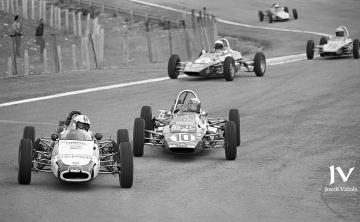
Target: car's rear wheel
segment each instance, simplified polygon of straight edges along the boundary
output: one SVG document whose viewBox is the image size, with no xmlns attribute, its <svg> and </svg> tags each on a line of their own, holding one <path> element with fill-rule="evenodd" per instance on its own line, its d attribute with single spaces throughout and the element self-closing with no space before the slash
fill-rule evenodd
<svg viewBox="0 0 360 222">
<path fill-rule="evenodd" d="M 240 122 L 239 111 L 238 109 L 230 109 L 229 114 L 229 121 L 233 121 L 235 123 L 236 129 L 237 142 L 237 146 L 239 146 L 241 142 L 240 126 Z"/>
<path fill-rule="evenodd" d="M 259 21 L 263 22 L 262 21 L 264 20 L 264 16 L 265 16 L 263 11 L 259 11 L 258 13 Z"/>
<path fill-rule="evenodd" d="M 225 150 L 225 156 L 227 160 L 235 160 L 237 155 L 237 145 L 236 127 L 234 122 L 232 121 L 227 121 L 225 124 L 225 145 L 226 143 Z"/>
<path fill-rule="evenodd" d="M 25 126 L 23 132 L 23 138 L 31 140 L 31 141 L 34 145 L 35 141 L 35 128 L 31 126 Z"/>
<path fill-rule="evenodd" d="M 355 59 L 359 59 L 359 40 L 357 39 L 356 38 L 353 42 L 353 56 Z"/>
<path fill-rule="evenodd" d="M 328 40 L 327 37 L 323 36 L 320 38 L 319 45 L 323 46 L 321 45 L 323 45 L 327 44 Z M 320 56 L 323 57 L 326 55 L 324 53 L 320 53 Z"/>
<path fill-rule="evenodd" d="M 179 75 L 180 57 L 177 55 L 171 55 L 168 62 L 168 76 L 172 79 L 177 79 Z"/>
<path fill-rule="evenodd" d="M 306 51 L 307 59 L 311 60 L 312 59 L 313 59 L 315 51 L 314 50 L 315 45 L 313 40 L 308 40 L 306 48 Z"/>
<path fill-rule="evenodd" d="M 293 14 L 293 17 L 295 20 L 298 19 L 298 13 L 296 9 L 294 9 L 292 10 Z"/>
<path fill-rule="evenodd" d="M 227 81 L 233 81 L 233 80 L 235 76 L 236 71 L 235 62 L 233 58 L 229 56 L 230 57 L 226 57 L 224 62 L 223 65 L 223 73 L 226 80 Z"/>
<path fill-rule="evenodd" d="M 145 133 L 145 122 L 143 118 L 136 118 L 134 122 L 133 139 L 133 152 L 134 156 L 138 157 L 142 157 L 144 153 L 144 149 Z"/>
<path fill-rule="evenodd" d="M 266 61 L 265 56 L 262 52 L 258 52 L 255 54 L 254 61 L 254 71 L 256 75 L 256 76 L 260 77 L 264 76 L 266 69 Z"/>
<path fill-rule="evenodd" d="M 270 12 L 268 15 L 269 24 L 270 23 L 274 22 L 273 21 L 273 18 Z"/>
<path fill-rule="evenodd" d="M 288 13 L 289 13 L 289 10 L 287 6 L 285 6 L 284 9 L 285 12 Z"/>
<path fill-rule="evenodd" d="M 124 188 L 128 188 L 132 187 L 133 183 L 133 158 L 131 144 L 128 142 L 123 142 L 119 144 L 120 150 L 120 165 L 121 171 L 119 177 L 120 182 L 120 186 Z"/>
<path fill-rule="evenodd" d="M 31 180 L 32 160 L 32 154 L 33 144 L 31 140 L 26 138 L 22 138 L 20 142 L 19 148 L 18 161 L 19 168 L 18 171 L 18 183 L 21 184 L 30 184 Z"/>
</svg>

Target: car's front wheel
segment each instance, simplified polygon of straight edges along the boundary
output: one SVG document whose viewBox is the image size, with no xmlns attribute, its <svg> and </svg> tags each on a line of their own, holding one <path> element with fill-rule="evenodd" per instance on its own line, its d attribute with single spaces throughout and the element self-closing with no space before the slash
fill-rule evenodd
<svg viewBox="0 0 360 222">
<path fill-rule="evenodd" d="M 353 43 L 353 56 L 355 59 L 359 59 L 359 40 L 357 39 L 355 39 Z"/>
<path fill-rule="evenodd" d="M 123 188 L 128 188 L 132 187 L 133 183 L 133 158 L 131 144 L 128 142 L 123 142 L 119 144 L 120 152 L 120 169 L 121 169 L 119 177 L 120 182 L 120 186 Z"/>
<path fill-rule="evenodd" d="M 292 10 L 293 14 L 293 17 L 295 20 L 298 19 L 298 13 L 296 9 L 294 9 Z"/>
<path fill-rule="evenodd" d="M 225 124 L 225 154 L 226 160 L 235 160 L 237 155 L 237 142 L 236 127 L 234 122 L 232 121 L 227 121 Z"/>
<path fill-rule="evenodd" d="M 18 173 L 18 183 L 21 184 L 30 184 L 31 180 L 32 160 L 32 156 L 33 144 L 31 140 L 30 139 L 23 138 L 20 142 L 19 148 L 18 161 L 19 168 Z"/>
<path fill-rule="evenodd" d="M 223 73 L 226 80 L 227 81 L 233 81 L 233 80 L 235 76 L 236 69 L 235 64 L 235 62 L 233 58 L 229 56 L 230 57 L 226 57 L 224 62 L 223 65 Z"/>
<path fill-rule="evenodd" d="M 262 21 L 264 20 L 264 16 L 265 16 L 263 11 L 259 11 L 258 13 L 259 21 L 263 22 Z"/>
<path fill-rule="evenodd" d="M 134 156 L 138 157 L 142 157 L 144 153 L 144 149 L 145 133 L 145 122 L 143 118 L 136 118 L 134 122 L 133 139 L 133 152 Z"/>
<path fill-rule="evenodd" d="M 233 121 L 235 123 L 236 129 L 237 142 L 237 146 L 239 146 L 241 142 L 240 125 L 240 121 L 239 110 L 237 109 L 230 109 L 229 114 L 229 121 Z"/>
<path fill-rule="evenodd" d="M 171 55 L 168 62 L 168 76 L 172 79 L 177 79 L 179 75 L 180 58 L 179 56 L 174 54 L 175 55 Z"/>
<path fill-rule="evenodd" d="M 255 54 L 254 61 L 254 71 L 256 75 L 256 76 L 260 77 L 264 76 L 266 69 L 266 61 L 265 56 L 262 52 L 258 52 Z"/>
<path fill-rule="evenodd" d="M 307 59 L 311 60 L 312 59 L 313 59 L 315 51 L 314 50 L 315 44 L 313 40 L 308 40 L 306 48 L 306 51 Z"/>
</svg>

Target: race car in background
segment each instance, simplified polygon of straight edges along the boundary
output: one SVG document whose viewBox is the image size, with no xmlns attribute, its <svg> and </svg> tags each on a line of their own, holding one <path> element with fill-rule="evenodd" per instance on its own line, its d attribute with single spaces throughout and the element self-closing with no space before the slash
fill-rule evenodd
<svg viewBox="0 0 360 222">
<path fill-rule="evenodd" d="M 259 10 L 258 15 L 260 21 L 264 21 L 264 19 L 268 19 L 269 23 L 271 23 L 274 21 L 285 21 L 290 20 L 290 15 L 288 7 L 281 7 L 279 4 L 275 3 L 272 5 L 273 6 L 264 12 Z M 292 11 L 293 19 L 298 19 L 298 13 L 296 9 L 294 8 Z"/>
<path fill-rule="evenodd" d="M 69 131 L 65 138 L 60 139 L 58 133 L 53 133 L 50 138 L 44 137 L 40 137 L 35 142 L 35 128 L 31 126 L 25 126 L 23 133 L 23 138 L 20 140 L 18 162 L 19 166 L 18 175 L 18 184 L 30 184 L 32 175 L 32 172 L 40 172 L 53 173 L 59 180 L 67 182 L 85 182 L 93 180 L 100 174 L 118 174 L 119 178 L 120 186 L 124 188 L 130 188 L 133 183 L 133 162 L 132 147 L 128 140 L 128 131 L 124 129 L 117 130 L 117 142 L 110 139 L 103 139 L 100 133 L 95 134 L 95 138 L 91 140 L 84 140 L 84 137 L 75 130 Z"/>
<path fill-rule="evenodd" d="M 227 81 L 231 81 L 234 79 L 236 72 L 242 68 L 246 71 L 251 72 L 255 72 L 256 76 L 260 77 L 264 75 L 266 70 L 266 64 L 265 55 L 261 52 L 257 52 L 254 57 L 254 59 L 247 60 L 243 59 L 241 53 L 237 51 L 231 49 L 228 40 L 224 38 L 219 39 L 215 42 L 220 42 L 223 44 L 223 48 L 220 50 L 215 49 L 211 51 L 207 52 L 203 50 L 200 55 L 195 61 L 191 62 L 181 62 L 179 55 L 171 55 L 168 62 L 168 76 L 172 79 L 177 79 L 179 74 L 183 73 L 190 76 L 202 76 L 207 78 L 213 76 L 224 76 Z"/>
<path fill-rule="evenodd" d="M 352 40 L 349 33 L 347 28 L 344 26 L 339 26 L 335 32 L 335 36 L 323 36 L 320 38 L 319 45 L 315 45 L 314 40 L 308 40 L 306 48 L 306 54 L 308 59 L 313 59 L 315 53 L 320 54 L 320 57 L 341 56 L 349 56 L 353 55 L 354 59 L 359 59 L 359 40 L 357 39 Z"/>
<path fill-rule="evenodd" d="M 195 92 L 188 90 L 183 90 L 178 95 L 171 109 L 167 111 L 161 109 L 158 116 L 153 118 L 151 106 L 142 106 L 140 117 L 135 119 L 134 123 L 133 140 L 133 150 L 134 156 L 139 157 L 143 156 L 144 152 L 144 145 L 160 146 L 173 153 L 182 154 L 196 153 L 204 149 L 213 148 L 220 148 L 225 150 L 225 156 L 227 160 L 232 160 L 236 159 L 237 152 L 237 148 L 240 144 L 240 125 L 239 110 L 230 108 L 228 120 L 216 118 L 207 118 L 207 112 L 201 109 L 199 100 Z M 194 107 L 192 101 L 199 105 Z"/>
</svg>

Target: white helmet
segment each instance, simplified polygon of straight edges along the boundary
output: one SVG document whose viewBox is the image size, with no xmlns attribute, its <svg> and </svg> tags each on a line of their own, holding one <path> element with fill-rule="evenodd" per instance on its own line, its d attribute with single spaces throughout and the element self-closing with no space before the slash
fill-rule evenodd
<svg viewBox="0 0 360 222">
<path fill-rule="evenodd" d="M 188 112 L 195 112 L 199 113 L 201 108 L 201 104 L 200 100 L 196 98 L 193 98 L 188 101 L 187 106 L 186 108 Z"/>
<path fill-rule="evenodd" d="M 89 130 L 91 122 L 90 124 L 90 122 L 89 118 L 85 115 L 78 115 L 74 118 L 75 126 L 76 124 L 76 129 L 80 129 Z"/>
<path fill-rule="evenodd" d="M 344 37 L 345 36 L 345 32 L 343 28 L 342 27 L 338 27 L 335 32 L 336 36 L 339 37 Z"/>
<path fill-rule="evenodd" d="M 214 45 L 215 50 L 222 49 L 223 49 L 224 45 L 224 44 L 221 40 L 217 40 L 216 42 L 215 40 L 215 47 Z"/>
</svg>

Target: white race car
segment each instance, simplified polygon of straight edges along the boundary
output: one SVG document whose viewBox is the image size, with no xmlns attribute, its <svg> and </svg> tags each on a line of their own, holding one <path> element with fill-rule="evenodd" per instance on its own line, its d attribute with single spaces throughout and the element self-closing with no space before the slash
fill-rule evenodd
<svg viewBox="0 0 360 222">
<path fill-rule="evenodd" d="M 30 184 L 32 175 L 32 172 L 42 172 L 53 173 L 59 180 L 67 182 L 85 182 L 90 181 L 96 178 L 98 174 L 118 174 L 119 178 L 120 186 L 124 188 L 130 188 L 133 183 L 133 164 L 132 147 L 128 140 L 128 131 L 124 129 L 117 130 L 117 143 L 110 139 L 103 139 L 100 133 L 95 134 L 95 139 L 89 140 L 84 140 L 84 136 L 77 130 L 71 130 L 65 138 L 60 139 L 57 133 L 52 134 L 50 138 L 38 138 L 35 142 L 35 128 L 30 126 L 26 126 L 23 133 L 23 137 L 20 142 L 18 159 L 19 163 L 18 180 L 18 184 Z"/>
<path fill-rule="evenodd" d="M 347 56 L 352 55 L 355 59 L 359 59 L 359 39 L 352 40 L 349 33 L 347 28 L 345 26 L 341 26 L 336 29 L 336 35 L 328 37 L 322 36 L 320 39 L 319 45 L 315 46 L 314 40 L 308 40 L 306 48 L 306 54 L 308 59 L 313 59 L 315 52 L 319 53 L 321 57 L 336 56 L 343 56 L 343 55 Z"/>
<path fill-rule="evenodd" d="M 268 19 L 269 23 L 271 23 L 274 21 L 285 21 L 290 20 L 290 15 L 288 7 L 280 7 L 280 5 L 276 3 L 275 2 L 272 7 L 265 11 L 265 14 L 263 11 L 259 11 L 258 14 L 259 20 L 262 21 L 266 18 Z M 293 17 L 294 19 L 298 19 L 298 13 L 296 9 L 294 8 L 292 11 Z"/>
</svg>

